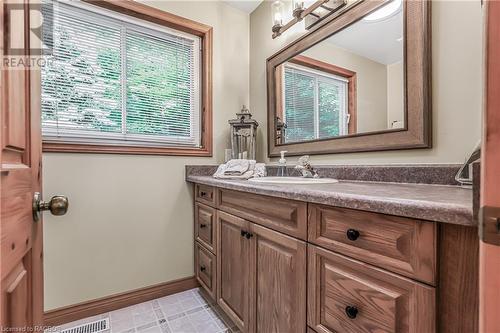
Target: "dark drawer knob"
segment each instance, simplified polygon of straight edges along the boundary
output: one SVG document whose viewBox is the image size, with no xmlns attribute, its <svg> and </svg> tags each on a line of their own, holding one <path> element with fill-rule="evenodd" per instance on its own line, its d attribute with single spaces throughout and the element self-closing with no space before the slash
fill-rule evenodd
<svg viewBox="0 0 500 333">
<path fill-rule="evenodd" d="M 244 237 L 248 234 L 248 232 L 243 230 L 241 230 L 241 236 Z"/>
<path fill-rule="evenodd" d="M 358 239 L 360 235 L 359 231 L 358 231 L 354 229 L 348 229 L 346 233 L 348 239 L 352 241 L 354 241 Z"/>
<path fill-rule="evenodd" d="M 201 191 L 200 194 L 201 197 L 203 197 L 207 196 L 207 192 L 203 191 Z"/>
<path fill-rule="evenodd" d="M 205 228 L 208 226 L 205 224 L 201 223 L 200 226 L 200 228 Z"/>
<path fill-rule="evenodd" d="M 200 271 L 202 272 L 206 270 L 206 267 L 204 266 L 200 266 Z"/>
<path fill-rule="evenodd" d="M 254 234 L 247 232 L 245 236 L 248 240 L 249 239 L 254 236 L 252 235 Z"/>
<path fill-rule="evenodd" d="M 351 319 L 357 318 L 356 317 L 357 315 L 359 311 L 358 311 L 357 307 L 351 306 L 347 306 L 345 309 L 346 315 Z"/>
</svg>

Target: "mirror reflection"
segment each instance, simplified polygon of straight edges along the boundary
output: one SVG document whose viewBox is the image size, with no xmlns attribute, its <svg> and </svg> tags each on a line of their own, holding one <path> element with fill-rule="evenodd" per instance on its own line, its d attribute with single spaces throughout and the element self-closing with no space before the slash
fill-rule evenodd
<svg viewBox="0 0 500 333">
<path fill-rule="evenodd" d="M 364 133 L 405 128 L 404 95 L 403 32 L 403 10 L 401 1 L 395 0 L 282 64 L 276 67 L 277 121 L 278 127 L 277 144 L 307 141 Z"/>
</svg>

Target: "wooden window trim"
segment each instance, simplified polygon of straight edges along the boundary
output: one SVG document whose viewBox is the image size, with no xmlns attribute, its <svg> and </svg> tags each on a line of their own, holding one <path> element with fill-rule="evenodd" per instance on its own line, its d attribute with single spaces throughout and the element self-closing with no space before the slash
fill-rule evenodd
<svg viewBox="0 0 500 333">
<path fill-rule="evenodd" d="M 83 0 L 86 2 L 110 10 L 170 28 L 195 35 L 201 38 L 202 51 L 201 60 L 202 95 L 201 118 L 201 147 L 194 148 L 184 147 L 159 147 L 137 146 L 81 144 L 77 143 L 65 143 L 43 142 L 43 152 L 60 152 L 91 153 L 157 155 L 184 156 L 198 156 L 211 157 L 213 153 L 213 117 L 212 74 L 213 52 L 213 27 L 191 20 L 130 0 Z"/>
<path fill-rule="evenodd" d="M 334 75 L 342 77 L 348 80 L 348 112 L 350 115 L 350 119 L 348 129 L 348 134 L 355 134 L 357 130 L 357 118 L 356 95 L 357 88 L 356 87 L 356 72 L 337 66 L 302 55 L 298 55 L 287 61 L 289 62 L 298 65 Z M 282 64 L 277 68 L 276 75 L 277 116 L 283 120 L 283 114 L 282 95 L 283 91 L 282 86 Z"/>
</svg>

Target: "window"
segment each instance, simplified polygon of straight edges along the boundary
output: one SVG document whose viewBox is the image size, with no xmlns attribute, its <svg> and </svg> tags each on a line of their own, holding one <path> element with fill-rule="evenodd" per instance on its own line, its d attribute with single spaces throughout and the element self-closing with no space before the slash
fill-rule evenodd
<svg viewBox="0 0 500 333">
<path fill-rule="evenodd" d="M 287 126 L 285 133 L 285 142 L 292 142 L 328 138 L 347 134 L 347 127 L 349 120 L 347 109 L 348 98 L 347 93 L 348 80 L 342 77 L 310 69 L 305 67 L 287 63 L 284 67 L 284 121 Z"/>
<path fill-rule="evenodd" d="M 170 19 L 180 18 L 139 4 L 130 4 L 143 15 L 145 11 L 159 13 L 167 18 L 164 25 L 159 25 L 162 21 L 155 17 L 155 23 L 141 20 L 106 9 L 78 2 L 72 4 L 53 2 L 53 11 L 45 11 L 44 19 L 50 17 L 53 26 L 52 31 L 44 31 L 44 43 L 52 46 L 53 51 L 42 71 L 42 132 L 45 150 L 51 151 L 69 145 L 65 150 L 91 150 L 118 152 L 132 152 L 149 153 L 142 148 L 150 148 L 153 153 L 170 152 L 185 155 L 196 155 L 196 151 L 202 151 L 207 155 L 211 154 L 211 139 L 203 128 L 210 117 L 201 111 L 207 112 L 207 97 L 210 92 L 207 76 L 207 48 L 211 40 L 206 34 L 211 32 L 210 28 L 200 24 L 194 34 L 186 31 L 197 27 L 195 22 L 181 31 L 169 28 Z"/>
</svg>

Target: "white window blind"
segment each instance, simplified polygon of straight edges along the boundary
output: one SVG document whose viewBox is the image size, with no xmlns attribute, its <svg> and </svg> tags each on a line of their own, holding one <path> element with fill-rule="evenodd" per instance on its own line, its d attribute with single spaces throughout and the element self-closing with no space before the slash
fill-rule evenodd
<svg viewBox="0 0 500 333">
<path fill-rule="evenodd" d="M 348 79 L 306 68 L 298 65 L 286 64 L 284 68 L 283 82 L 284 90 L 283 98 L 284 112 L 284 121 L 287 126 L 285 132 L 285 142 L 294 142 L 326 138 L 347 134 L 348 122 L 347 97 Z"/>
<path fill-rule="evenodd" d="M 44 31 L 43 37 L 45 43 L 53 46 L 53 54 L 47 58 L 48 65 L 42 68 L 42 133 L 45 142 L 76 142 L 80 143 L 149 146 L 200 146 L 201 99 L 200 86 L 200 41 L 198 37 L 179 32 L 78 2 L 74 5 L 52 1 L 54 11 L 45 11 L 44 20 L 50 15 L 53 22 L 53 31 Z"/>
</svg>

